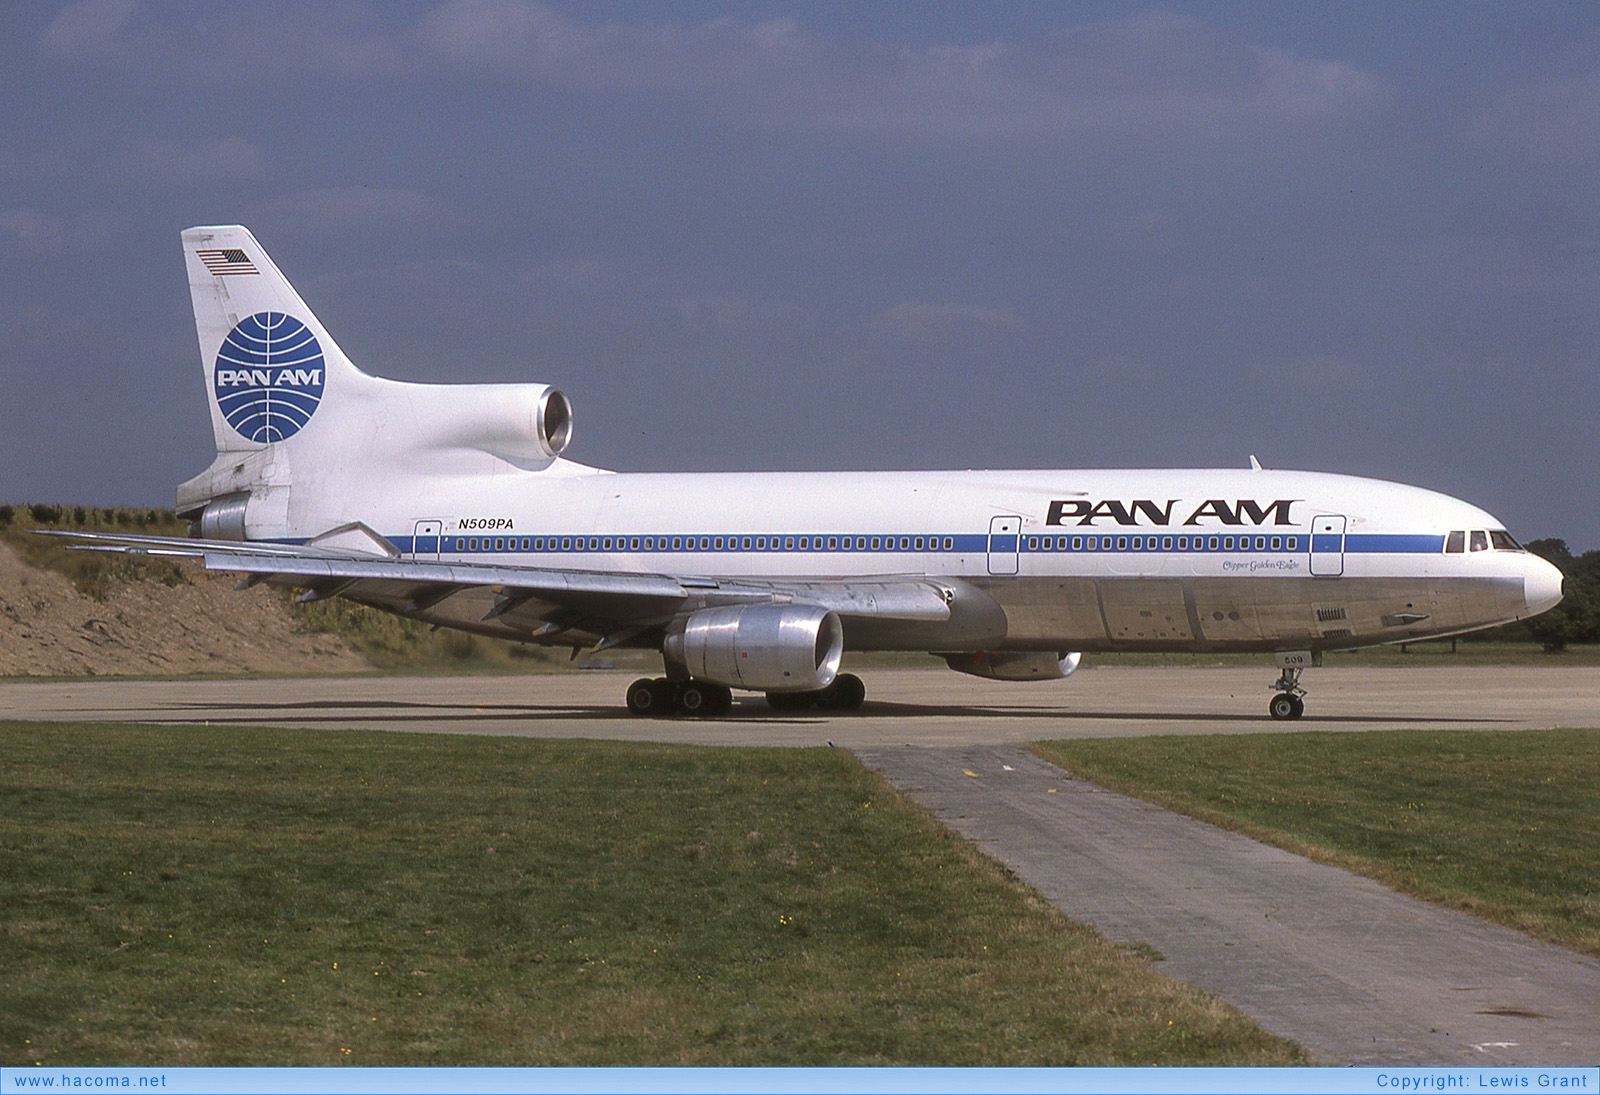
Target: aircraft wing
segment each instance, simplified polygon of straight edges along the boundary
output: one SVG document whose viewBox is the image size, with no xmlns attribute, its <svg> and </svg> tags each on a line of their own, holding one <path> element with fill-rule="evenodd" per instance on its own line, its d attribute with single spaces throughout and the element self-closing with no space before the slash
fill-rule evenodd
<svg viewBox="0 0 1600 1095">
<path fill-rule="evenodd" d="M 198 559 L 208 571 L 244 573 L 247 585 L 263 581 L 305 589 L 303 602 L 338 596 L 410 614 L 427 613 L 456 600 L 458 609 L 472 608 L 480 624 L 495 620 L 532 638 L 551 638 L 568 632 L 601 640 L 669 623 L 676 617 L 705 608 L 739 604 L 788 603 L 819 606 L 845 617 L 937 623 L 950 619 L 952 591 L 938 583 L 912 576 L 823 580 L 746 579 L 557 569 L 536 567 L 418 560 L 402 556 L 369 530 L 358 542 L 386 552 L 311 544 L 297 545 L 53 530 L 42 532 L 78 540 L 77 549 L 157 557 Z"/>
</svg>

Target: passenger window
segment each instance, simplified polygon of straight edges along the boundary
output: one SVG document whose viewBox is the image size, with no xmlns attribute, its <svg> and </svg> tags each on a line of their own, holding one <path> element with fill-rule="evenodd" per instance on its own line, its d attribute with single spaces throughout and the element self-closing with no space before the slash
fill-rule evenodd
<svg viewBox="0 0 1600 1095">
<path fill-rule="evenodd" d="M 1162 551 L 1168 551 L 1172 550 L 1173 544 L 1173 539 L 1170 537 L 1163 537 L 1162 542 Z"/>
<path fill-rule="evenodd" d="M 922 537 L 916 537 L 914 541 L 914 549 L 919 551 L 923 550 L 924 542 Z"/>
<path fill-rule="evenodd" d="M 795 542 L 793 537 L 786 537 L 784 541 L 784 550 L 793 550 L 794 548 Z"/>
<path fill-rule="evenodd" d="M 1470 535 L 1470 550 L 1473 552 L 1487 550 L 1488 546 L 1488 540 L 1485 532 L 1478 530 L 1473 530 Z"/>
<path fill-rule="evenodd" d="M 1287 538 L 1286 545 L 1287 550 L 1294 551 L 1297 549 L 1297 537 L 1292 536 Z"/>
<path fill-rule="evenodd" d="M 953 537 L 946 537 L 943 542 L 943 546 L 945 551 L 953 550 Z M 858 545 L 859 547 L 859 540 Z"/>
<path fill-rule="evenodd" d="M 714 541 L 714 545 L 715 550 L 722 550 L 723 546 L 723 537 L 716 537 Z"/>
<path fill-rule="evenodd" d="M 591 537 L 588 542 L 588 549 L 591 551 L 598 551 L 598 538 L 594 537 Z"/>
<path fill-rule="evenodd" d="M 1255 537 L 1255 547 L 1257 551 L 1265 550 L 1266 546 L 1266 538 L 1261 536 Z"/>
<path fill-rule="evenodd" d="M 1449 532 L 1445 544 L 1445 552 L 1450 553 L 1463 553 L 1465 549 L 1465 533 L 1462 529 Z"/>
<path fill-rule="evenodd" d="M 746 551 L 750 551 L 752 544 L 752 538 L 747 536 L 742 538 L 742 549 Z"/>
<path fill-rule="evenodd" d="M 1071 543 L 1072 550 L 1077 551 L 1082 549 L 1083 541 L 1081 537 L 1073 537 Z"/>
<path fill-rule="evenodd" d="M 1030 551 L 1037 551 L 1039 547 L 1039 541 L 1037 537 L 1028 537 L 1027 548 Z"/>
<path fill-rule="evenodd" d="M 881 539 L 878 537 L 872 537 L 870 543 L 871 550 L 879 550 L 881 545 Z"/>
<path fill-rule="evenodd" d="M 682 539 L 679 537 L 673 537 L 671 542 L 673 551 L 677 551 L 681 550 L 682 544 Z"/>
<path fill-rule="evenodd" d="M 1128 542 L 1128 537 L 1118 537 L 1116 543 L 1117 550 L 1127 550 Z"/>
</svg>

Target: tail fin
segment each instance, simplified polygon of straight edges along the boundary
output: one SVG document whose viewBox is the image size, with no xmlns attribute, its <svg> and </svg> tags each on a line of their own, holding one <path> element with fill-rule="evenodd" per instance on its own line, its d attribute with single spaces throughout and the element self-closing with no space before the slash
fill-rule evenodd
<svg viewBox="0 0 1600 1095">
<path fill-rule="evenodd" d="M 246 227 L 235 225 L 190 228 L 181 233 L 217 452 L 255 451 L 270 443 L 288 439 L 310 424 L 328 388 L 366 378 L 349 360 Z"/>
<path fill-rule="evenodd" d="M 182 236 L 217 455 L 210 468 L 177 487 L 177 512 L 194 519 L 206 535 L 259 538 L 316 534 L 365 516 L 369 500 L 400 486 L 414 491 L 430 477 L 545 470 L 555 465 L 572 436 L 572 415 L 564 394 L 545 384 L 420 384 L 373 377 L 358 370 L 246 228 L 234 225 L 189 228 Z"/>
</svg>

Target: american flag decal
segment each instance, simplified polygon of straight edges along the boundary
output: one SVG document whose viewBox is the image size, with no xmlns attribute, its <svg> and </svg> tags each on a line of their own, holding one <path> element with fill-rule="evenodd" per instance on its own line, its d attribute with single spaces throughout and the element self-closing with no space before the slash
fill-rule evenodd
<svg viewBox="0 0 1600 1095">
<path fill-rule="evenodd" d="M 235 248 L 227 249 L 197 249 L 197 255 L 210 272 L 216 275 L 252 275 L 260 273 L 243 250 Z"/>
</svg>

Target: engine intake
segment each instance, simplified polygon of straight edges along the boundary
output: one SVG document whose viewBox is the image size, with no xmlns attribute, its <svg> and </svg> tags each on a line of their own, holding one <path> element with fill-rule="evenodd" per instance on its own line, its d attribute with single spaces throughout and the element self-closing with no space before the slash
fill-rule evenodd
<svg viewBox="0 0 1600 1095">
<path fill-rule="evenodd" d="M 1077 670 L 1081 657 L 1079 653 L 1059 654 L 1055 652 L 1023 651 L 1009 651 L 997 652 L 979 651 L 942 654 L 950 668 L 958 672 L 988 679 L 1014 681 L 1061 679 Z"/>
<path fill-rule="evenodd" d="M 843 651 L 843 629 L 837 614 L 818 606 L 759 604 L 701 610 L 689 616 L 682 633 L 669 636 L 664 647 L 667 656 L 686 665 L 692 677 L 727 686 L 774 692 L 812 691 L 828 687 L 837 675 Z"/>
</svg>

